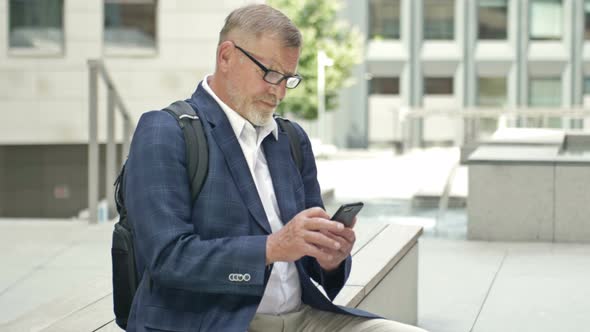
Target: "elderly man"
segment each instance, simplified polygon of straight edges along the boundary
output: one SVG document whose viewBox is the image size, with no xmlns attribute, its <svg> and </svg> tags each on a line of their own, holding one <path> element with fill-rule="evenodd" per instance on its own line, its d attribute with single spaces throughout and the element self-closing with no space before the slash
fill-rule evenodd
<svg viewBox="0 0 590 332">
<path fill-rule="evenodd" d="M 145 113 L 140 120 L 131 146 L 125 178 L 125 195 L 129 220 L 133 222 L 138 270 L 145 271 L 133 301 L 127 331 L 364 331 L 421 331 L 414 327 L 382 319 L 366 312 L 334 305 L 331 301 L 344 285 L 351 267 L 350 251 L 355 241 L 354 230 L 332 220 L 324 210 L 316 174 L 316 166 L 309 139 L 300 126 L 294 125 L 301 142 L 302 165 L 299 169 L 291 156 L 289 137 L 276 123 L 273 113 L 289 89 L 296 88 L 303 79 L 296 73 L 301 45 L 301 33 L 284 14 L 266 5 L 251 5 L 234 10 L 228 17 L 220 34 L 214 74 L 204 78 L 188 102 L 201 119 L 209 150 L 208 175 L 196 200 L 191 200 L 183 133 L 175 119 L 166 112 L 156 111 Z M 329 297 L 324 296 L 311 281 L 320 283 Z"/>
</svg>

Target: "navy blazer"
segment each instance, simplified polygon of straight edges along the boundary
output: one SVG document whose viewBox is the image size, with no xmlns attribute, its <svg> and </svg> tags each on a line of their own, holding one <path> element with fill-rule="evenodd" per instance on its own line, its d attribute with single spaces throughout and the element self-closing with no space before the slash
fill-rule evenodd
<svg viewBox="0 0 590 332">
<path fill-rule="evenodd" d="M 184 136 L 176 120 L 166 112 L 152 111 L 142 115 L 133 138 L 125 172 L 125 196 L 129 220 L 133 222 L 138 270 L 145 271 L 134 299 L 128 323 L 128 331 L 246 331 L 260 302 L 272 268 L 265 266 L 266 241 L 271 229 L 239 143 L 225 114 L 213 98 L 200 86 L 187 102 L 194 108 L 201 119 L 209 147 L 208 175 L 199 196 L 193 204 L 187 174 Z M 287 134 L 280 129 L 278 141 L 270 134 L 262 143 L 272 179 L 282 221 L 286 223 L 299 212 L 307 208 L 323 205 L 317 179 L 316 166 L 309 139 L 300 126 L 296 125 L 302 143 L 303 165 L 300 173 L 292 158 Z M 344 285 L 351 268 L 350 256 L 334 273 L 325 273 L 314 258 L 306 256 L 295 262 L 300 278 L 303 302 L 317 309 L 340 313 L 375 317 L 358 310 L 335 306 L 331 301 Z M 229 275 L 250 274 L 249 280 L 237 280 Z M 323 295 L 310 279 L 322 285 L 330 299 Z"/>
</svg>

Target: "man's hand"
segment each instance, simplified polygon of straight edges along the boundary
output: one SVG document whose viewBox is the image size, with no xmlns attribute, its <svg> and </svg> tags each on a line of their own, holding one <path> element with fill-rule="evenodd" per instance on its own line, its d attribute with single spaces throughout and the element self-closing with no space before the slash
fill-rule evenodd
<svg viewBox="0 0 590 332">
<path fill-rule="evenodd" d="M 348 241 L 343 240 L 347 238 L 344 234 L 350 235 L 341 223 L 329 220 L 330 216 L 322 209 L 318 207 L 314 207 L 303 211 L 298 214 L 282 228 L 277 232 L 269 235 L 266 245 L 266 264 L 268 265 L 278 261 L 292 262 L 304 256 L 308 256 L 315 257 L 323 268 L 332 266 L 331 262 L 334 262 L 339 259 L 338 264 L 343 260 L 341 249 L 350 252 L 350 248 L 346 249 L 341 246 L 347 246 Z"/>
<path fill-rule="evenodd" d="M 323 251 L 333 258 L 332 259 L 324 260 L 325 259 L 316 258 L 318 262 L 323 269 L 327 271 L 331 271 L 337 268 L 341 263 L 344 260 L 350 255 L 352 248 L 356 240 L 355 232 L 354 232 L 353 228 L 356 223 L 356 216 L 350 228 L 346 227 L 341 230 L 337 232 L 329 231 L 328 232 L 322 231 L 322 233 L 332 239 L 340 243 L 340 248 L 336 250 L 328 248 L 322 248 L 322 252 Z"/>
</svg>

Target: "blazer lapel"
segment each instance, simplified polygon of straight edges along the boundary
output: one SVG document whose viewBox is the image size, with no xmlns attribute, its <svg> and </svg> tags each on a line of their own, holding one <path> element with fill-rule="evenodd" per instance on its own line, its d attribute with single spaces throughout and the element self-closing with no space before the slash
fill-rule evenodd
<svg viewBox="0 0 590 332">
<path fill-rule="evenodd" d="M 190 101 L 195 104 L 201 117 L 205 119 L 211 126 L 211 134 L 221 151 L 225 159 L 233 179 L 245 203 L 251 214 L 256 221 L 269 235 L 272 231 L 261 201 L 256 187 L 242 150 L 227 117 L 213 97 L 206 92 L 201 82 L 197 89 L 191 97 Z M 287 143 L 287 148 L 289 148 L 288 141 L 285 134 L 282 135 L 286 138 L 282 140 Z"/>
<path fill-rule="evenodd" d="M 292 162 L 289 139 L 286 133 L 279 129 L 279 137 L 277 141 L 272 135 L 267 136 L 263 143 L 265 155 L 271 176 L 273 185 L 283 224 L 285 224 L 295 215 L 296 209 L 294 206 L 295 198 L 294 191 L 292 190 L 291 179 L 293 175 L 288 164 Z"/>
<path fill-rule="evenodd" d="M 250 212 L 259 225 L 269 234 L 272 233 L 270 225 L 267 218 L 256 187 L 250 171 L 238 141 L 224 113 L 223 120 L 217 122 L 216 126 L 212 128 L 211 133 L 223 154 L 233 179 L 236 184 L 245 203 Z M 220 109 L 217 109 L 212 112 L 224 112 Z"/>
</svg>

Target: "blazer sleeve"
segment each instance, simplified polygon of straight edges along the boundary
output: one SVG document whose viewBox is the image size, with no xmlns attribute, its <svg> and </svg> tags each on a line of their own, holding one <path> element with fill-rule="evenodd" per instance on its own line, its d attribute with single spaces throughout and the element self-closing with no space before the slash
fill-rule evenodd
<svg viewBox="0 0 590 332">
<path fill-rule="evenodd" d="M 305 194 L 305 208 L 318 207 L 324 207 L 321 195 L 321 191 L 317 177 L 317 169 L 315 159 L 309 138 L 302 128 L 298 124 L 294 123 L 295 127 L 300 135 L 303 159 L 301 174 L 304 186 Z M 322 286 L 329 297 L 333 300 L 345 284 L 349 276 L 352 263 L 350 254 L 335 271 L 328 272 L 324 271 L 315 258 L 308 256 L 302 257 L 302 264 L 308 275 Z"/>
<path fill-rule="evenodd" d="M 134 237 L 138 267 L 142 271 L 146 270 L 155 284 L 166 287 L 183 289 L 198 292 L 262 296 L 264 291 L 266 236 L 242 236 L 202 240 L 191 221 L 192 206 L 189 182 L 186 167 L 185 145 L 183 133 L 176 120 L 165 112 L 154 111 L 143 114 L 139 122 L 133 138 L 125 173 L 125 194 L 128 216 L 134 228 Z M 249 274 L 249 280 L 231 281 L 229 277 L 231 273 Z"/>
</svg>

